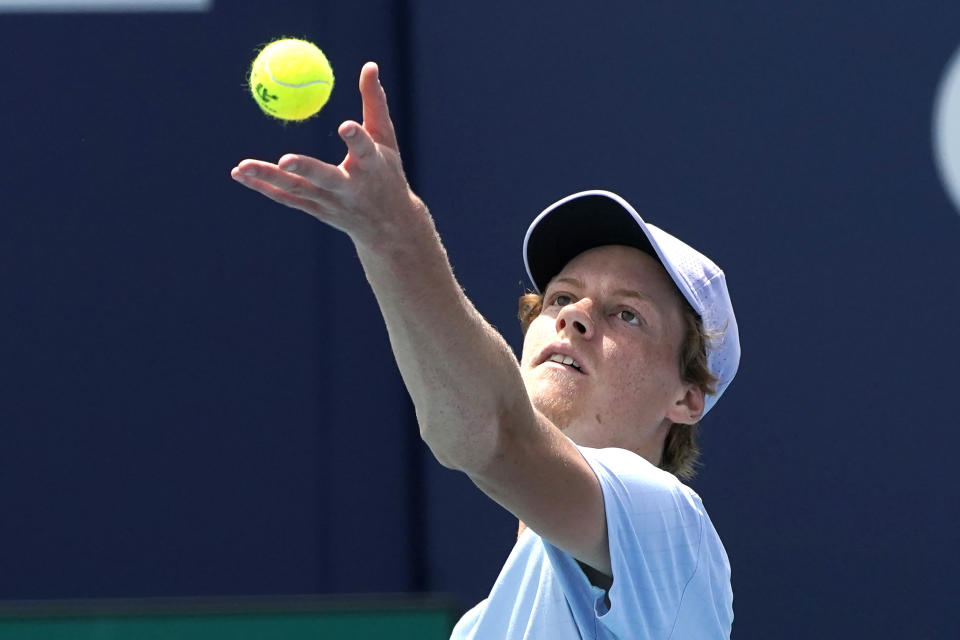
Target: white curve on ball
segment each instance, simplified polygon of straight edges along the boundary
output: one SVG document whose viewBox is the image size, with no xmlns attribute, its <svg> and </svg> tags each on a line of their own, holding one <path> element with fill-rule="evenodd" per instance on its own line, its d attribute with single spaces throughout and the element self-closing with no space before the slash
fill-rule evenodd
<svg viewBox="0 0 960 640">
<path fill-rule="evenodd" d="M 303 83 L 296 84 L 284 82 L 279 80 L 275 77 L 270 69 L 269 62 L 269 57 L 265 62 L 264 66 L 265 70 L 272 81 L 278 85 L 290 88 L 301 88 L 317 84 L 330 84 L 330 82 L 325 80 L 315 80 Z"/>
</svg>

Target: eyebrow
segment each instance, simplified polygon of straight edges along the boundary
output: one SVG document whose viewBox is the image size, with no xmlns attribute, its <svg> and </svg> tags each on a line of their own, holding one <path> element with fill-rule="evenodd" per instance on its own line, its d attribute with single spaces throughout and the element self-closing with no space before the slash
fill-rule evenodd
<svg viewBox="0 0 960 640">
<path fill-rule="evenodd" d="M 582 280 L 576 278 L 570 277 L 561 277 L 556 279 L 549 283 L 547 288 L 554 284 L 563 283 L 572 285 L 577 288 L 584 289 L 585 285 Z"/>
<path fill-rule="evenodd" d="M 629 289 L 618 289 L 611 294 L 616 297 L 629 297 L 653 304 L 653 299 L 649 296 L 641 292 Z"/>
<path fill-rule="evenodd" d="M 630 297 L 652 303 L 653 301 L 651 297 L 639 291 L 631 289 L 621 288 L 612 292 L 612 296 L 625 297 Z M 568 284 L 580 289 L 585 289 L 586 287 L 583 281 L 574 277 L 561 277 L 556 279 L 549 285 L 560 284 Z"/>
</svg>

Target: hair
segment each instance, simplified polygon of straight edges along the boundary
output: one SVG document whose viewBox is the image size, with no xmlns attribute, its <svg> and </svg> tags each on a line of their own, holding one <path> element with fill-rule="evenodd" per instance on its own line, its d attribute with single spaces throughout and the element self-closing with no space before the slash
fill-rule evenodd
<svg viewBox="0 0 960 640">
<path fill-rule="evenodd" d="M 684 322 L 684 335 L 678 354 L 679 377 L 686 383 L 695 384 L 706 394 L 714 393 L 717 379 L 710 371 L 707 365 L 707 347 L 711 338 L 704 328 L 700 317 L 678 290 L 677 295 L 681 303 Z M 699 423 L 687 424 L 673 422 L 665 439 L 659 467 L 684 480 L 692 479 L 700 465 L 701 451 L 698 442 Z M 527 332 L 530 324 L 542 311 L 543 296 L 535 293 L 529 293 L 520 297 L 518 304 L 518 316 L 523 334 Z"/>
</svg>

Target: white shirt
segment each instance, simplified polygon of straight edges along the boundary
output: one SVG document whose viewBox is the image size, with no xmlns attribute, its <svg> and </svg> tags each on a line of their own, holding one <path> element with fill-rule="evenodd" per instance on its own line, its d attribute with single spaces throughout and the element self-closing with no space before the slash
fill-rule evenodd
<svg viewBox="0 0 960 640">
<path fill-rule="evenodd" d="M 730 567 L 727 555 L 698 495 L 670 473 L 660 470 L 638 455 L 620 448 L 594 449 L 577 446 L 600 481 L 605 505 L 613 579 L 607 606 L 603 589 L 592 586 L 576 560 L 527 528 L 519 538 L 487 598 L 465 614 L 456 626 L 450 640 L 601 640 L 614 639 L 673 640 L 729 639 L 733 617 Z"/>
</svg>

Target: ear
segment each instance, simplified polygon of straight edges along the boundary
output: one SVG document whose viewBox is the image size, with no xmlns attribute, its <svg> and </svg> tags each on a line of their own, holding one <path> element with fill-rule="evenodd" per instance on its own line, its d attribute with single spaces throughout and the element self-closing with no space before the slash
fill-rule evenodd
<svg viewBox="0 0 960 640">
<path fill-rule="evenodd" d="M 703 391 L 698 385 L 684 383 L 681 388 L 681 393 L 671 407 L 667 414 L 667 418 L 674 423 L 685 424 L 694 424 L 698 422 L 703 414 L 705 403 L 705 396 Z"/>
</svg>

